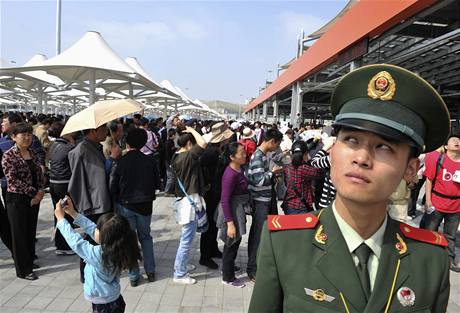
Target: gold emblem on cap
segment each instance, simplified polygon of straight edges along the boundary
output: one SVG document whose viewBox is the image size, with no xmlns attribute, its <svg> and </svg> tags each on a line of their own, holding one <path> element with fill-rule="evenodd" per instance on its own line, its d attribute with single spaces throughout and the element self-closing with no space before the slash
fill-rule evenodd
<svg viewBox="0 0 460 313">
<path fill-rule="evenodd" d="M 392 99 L 395 93 L 396 85 L 394 80 L 390 74 L 386 71 L 381 71 L 374 76 L 369 82 L 368 87 L 368 96 L 373 99 L 377 99 L 385 101 Z"/>
<path fill-rule="evenodd" d="M 306 220 L 307 223 L 311 223 L 312 221 L 312 217 L 307 217 Z"/>
</svg>

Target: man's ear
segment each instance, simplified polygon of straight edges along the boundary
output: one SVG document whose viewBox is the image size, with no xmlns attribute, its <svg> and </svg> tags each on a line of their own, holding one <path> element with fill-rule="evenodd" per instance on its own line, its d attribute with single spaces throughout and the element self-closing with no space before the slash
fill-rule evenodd
<svg viewBox="0 0 460 313">
<path fill-rule="evenodd" d="M 403 177 L 405 181 L 409 183 L 409 182 L 413 181 L 414 178 L 417 174 L 420 164 L 420 160 L 417 158 L 412 158 L 408 161 L 405 172 Z"/>
</svg>

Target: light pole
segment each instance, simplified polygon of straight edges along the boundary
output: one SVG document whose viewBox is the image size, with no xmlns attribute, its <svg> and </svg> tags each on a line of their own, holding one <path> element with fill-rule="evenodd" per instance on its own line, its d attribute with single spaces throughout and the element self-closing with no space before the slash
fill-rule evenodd
<svg viewBox="0 0 460 313">
<path fill-rule="evenodd" d="M 244 104 L 242 103 L 239 104 L 239 108 L 238 115 L 239 119 L 241 119 L 241 106 Z M 241 99 L 244 99 L 244 95 L 242 94 L 238 95 L 243 98 Z"/>
<path fill-rule="evenodd" d="M 60 54 L 61 50 L 61 0 L 57 0 L 56 15 L 56 55 Z"/>
</svg>

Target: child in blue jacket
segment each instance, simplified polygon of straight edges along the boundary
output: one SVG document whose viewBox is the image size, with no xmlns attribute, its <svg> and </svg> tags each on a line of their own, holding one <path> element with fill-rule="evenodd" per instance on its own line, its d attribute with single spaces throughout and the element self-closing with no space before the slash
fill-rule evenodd
<svg viewBox="0 0 460 313">
<path fill-rule="evenodd" d="M 120 275 L 123 270 L 137 267 L 141 257 L 136 235 L 126 218 L 113 213 L 108 213 L 101 216 L 96 224 L 74 210 L 73 202 L 69 199 L 64 207 L 58 202 L 56 206 L 55 215 L 57 219 L 56 225 L 72 250 L 76 252 L 86 263 L 84 274 L 85 279 L 84 288 L 84 297 L 92 303 L 93 312 L 104 313 L 123 313 L 125 309 L 125 303 L 120 292 Z M 64 217 L 65 213 L 73 217 L 75 224 L 79 226 L 100 245 L 94 246 L 87 242 L 75 231 Z"/>
</svg>

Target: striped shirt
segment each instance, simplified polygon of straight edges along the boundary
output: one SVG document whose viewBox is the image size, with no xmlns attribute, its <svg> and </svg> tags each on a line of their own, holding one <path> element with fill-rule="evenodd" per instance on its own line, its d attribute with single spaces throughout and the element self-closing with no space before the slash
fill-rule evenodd
<svg viewBox="0 0 460 313">
<path fill-rule="evenodd" d="M 252 199 L 258 201 L 267 202 L 271 202 L 272 192 L 272 179 L 273 173 L 269 169 L 269 162 L 266 154 L 258 147 L 255 152 L 252 156 L 249 165 L 247 175 L 249 183 L 249 189 Z"/>
<path fill-rule="evenodd" d="M 335 198 L 336 190 L 331 180 L 329 172 L 325 178 L 324 182 L 320 201 L 319 206 L 321 208 L 325 208 L 329 207 L 332 202 Z M 313 167 L 325 169 L 330 170 L 330 158 L 329 154 L 325 151 L 321 149 L 315 155 L 310 162 Z"/>
</svg>

